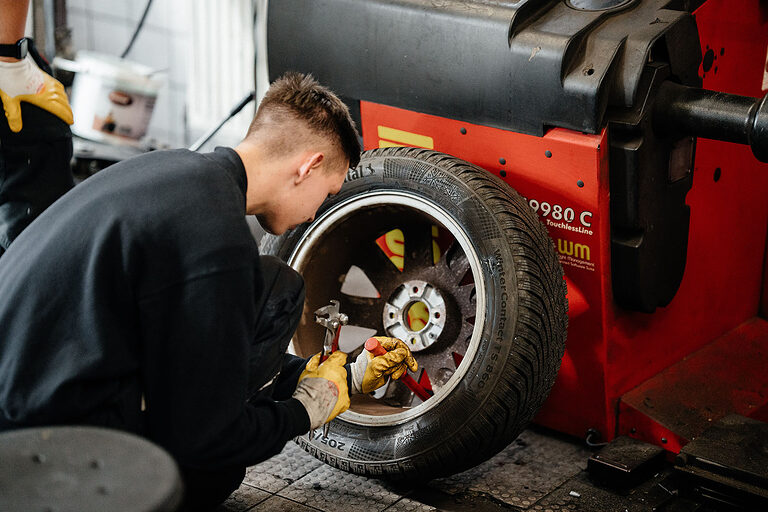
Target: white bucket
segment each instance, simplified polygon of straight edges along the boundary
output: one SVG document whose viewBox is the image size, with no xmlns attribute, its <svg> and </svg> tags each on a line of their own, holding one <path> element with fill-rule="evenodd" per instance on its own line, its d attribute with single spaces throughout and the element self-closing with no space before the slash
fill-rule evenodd
<svg viewBox="0 0 768 512">
<path fill-rule="evenodd" d="M 153 70 L 143 65 L 123 60 L 117 57 L 91 52 L 78 52 L 76 62 L 61 66 L 76 72 L 72 86 L 71 101 L 74 117 L 73 133 L 84 138 L 121 144 L 135 145 L 146 134 L 161 82 L 152 78 Z"/>
</svg>

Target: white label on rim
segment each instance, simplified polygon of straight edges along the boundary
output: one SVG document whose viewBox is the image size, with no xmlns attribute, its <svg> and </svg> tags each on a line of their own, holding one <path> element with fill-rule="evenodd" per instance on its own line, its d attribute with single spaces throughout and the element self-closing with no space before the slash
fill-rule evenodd
<svg viewBox="0 0 768 512">
<path fill-rule="evenodd" d="M 360 267 L 352 265 L 347 272 L 341 287 L 341 293 L 351 296 L 376 299 L 382 297 L 370 279 Z"/>
<path fill-rule="evenodd" d="M 368 338 L 377 334 L 375 329 L 353 325 L 345 325 L 341 327 L 338 341 L 339 349 L 345 353 L 349 353 L 355 350 L 363 344 Z"/>
</svg>

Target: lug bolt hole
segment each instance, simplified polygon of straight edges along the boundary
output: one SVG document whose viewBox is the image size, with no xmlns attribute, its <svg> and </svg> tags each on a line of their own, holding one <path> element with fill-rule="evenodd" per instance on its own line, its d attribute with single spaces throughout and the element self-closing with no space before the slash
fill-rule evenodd
<svg viewBox="0 0 768 512">
<path fill-rule="evenodd" d="M 414 293 L 418 293 L 419 290 L 418 287 L 413 287 L 413 291 Z"/>
<path fill-rule="evenodd" d="M 392 319 L 396 318 L 395 317 L 395 314 L 392 312 L 389 313 L 389 318 Z"/>
<path fill-rule="evenodd" d="M 435 312 L 434 317 L 437 319 L 439 319 L 441 315 L 440 314 L 439 312 Z"/>
</svg>

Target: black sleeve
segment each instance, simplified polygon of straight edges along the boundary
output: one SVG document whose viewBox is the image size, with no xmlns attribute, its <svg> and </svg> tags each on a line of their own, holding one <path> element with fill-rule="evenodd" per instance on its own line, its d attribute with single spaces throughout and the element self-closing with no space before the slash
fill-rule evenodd
<svg viewBox="0 0 768 512">
<path fill-rule="evenodd" d="M 298 378 L 305 368 L 309 358 L 305 359 L 291 354 L 285 354 L 283 358 L 281 372 L 276 382 L 273 393 L 273 397 L 278 400 L 284 400 L 290 398 L 295 390 L 298 382 Z"/>
<path fill-rule="evenodd" d="M 278 402 L 267 398 L 246 403 L 249 343 L 254 333 L 254 267 L 236 270 L 213 272 L 155 292 L 141 299 L 139 312 L 143 343 L 144 389 L 147 412 L 147 436 L 169 451 L 183 467 L 212 470 L 232 466 L 249 466 L 264 460 L 280 452 L 288 440 L 309 430 L 309 418 L 302 404 L 293 398 Z"/>
</svg>

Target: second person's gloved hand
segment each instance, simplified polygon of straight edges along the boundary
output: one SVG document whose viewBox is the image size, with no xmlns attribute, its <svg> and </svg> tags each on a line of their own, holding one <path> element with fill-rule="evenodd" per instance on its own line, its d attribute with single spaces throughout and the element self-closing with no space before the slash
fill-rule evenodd
<svg viewBox="0 0 768 512">
<path fill-rule="evenodd" d="M 40 69 L 29 54 L 25 59 L 15 62 L 0 62 L 0 99 L 11 131 L 16 133 L 22 129 L 21 108 L 21 102 L 26 102 L 48 111 L 61 119 L 68 124 L 73 124 L 73 115 L 63 85 L 55 79 Z"/>
<path fill-rule="evenodd" d="M 400 339 L 380 336 L 376 338 L 387 353 L 379 356 L 375 356 L 364 349 L 350 366 L 351 379 L 350 394 L 370 393 L 384 385 L 389 377 L 397 380 L 408 370 L 415 372 L 419 367 L 406 344 Z"/>
<path fill-rule="evenodd" d="M 344 367 L 347 357 L 345 353 L 337 351 L 331 355 L 320 365 L 320 354 L 317 354 L 310 359 L 300 377 L 293 397 L 301 402 L 307 411 L 310 421 L 310 428 L 315 429 L 330 421 L 349 408 L 350 404 L 347 382 L 347 373 Z"/>
</svg>

